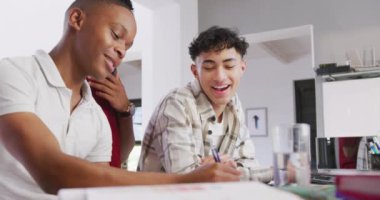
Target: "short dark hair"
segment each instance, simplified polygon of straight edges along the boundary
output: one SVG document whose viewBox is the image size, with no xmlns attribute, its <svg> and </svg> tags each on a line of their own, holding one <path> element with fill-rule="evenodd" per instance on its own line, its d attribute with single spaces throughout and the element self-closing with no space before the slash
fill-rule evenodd
<svg viewBox="0 0 380 200">
<path fill-rule="evenodd" d="M 189 47 L 189 53 L 193 61 L 195 61 L 196 57 L 200 55 L 203 52 L 215 51 L 219 51 L 231 48 L 235 48 L 238 53 L 243 57 L 246 53 L 247 49 L 249 45 L 243 37 L 239 37 L 237 32 L 227 28 L 217 27 L 219 26 L 214 26 L 202 32 L 201 32 L 197 38 L 193 40 Z"/>
<path fill-rule="evenodd" d="M 101 3 L 114 4 L 122 6 L 130 10 L 131 11 L 133 11 L 133 5 L 131 1 L 132 0 L 75 0 L 71 5 L 69 8 L 75 7 L 79 7 L 82 8 L 90 5 L 94 5 L 98 3 Z"/>
</svg>

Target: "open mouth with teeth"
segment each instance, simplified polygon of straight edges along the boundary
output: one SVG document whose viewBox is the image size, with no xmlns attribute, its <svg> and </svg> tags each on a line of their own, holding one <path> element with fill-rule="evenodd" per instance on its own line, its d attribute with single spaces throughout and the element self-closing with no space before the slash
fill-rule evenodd
<svg viewBox="0 0 380 200">
<path fill-rule="evenodd" d="M 226 90 L 231 86 L 229 85 L 224 85 L 222 86 L 213 86 L 212 88 L 217 91 L 221 91 L 221 92 Z"/>
</svg>

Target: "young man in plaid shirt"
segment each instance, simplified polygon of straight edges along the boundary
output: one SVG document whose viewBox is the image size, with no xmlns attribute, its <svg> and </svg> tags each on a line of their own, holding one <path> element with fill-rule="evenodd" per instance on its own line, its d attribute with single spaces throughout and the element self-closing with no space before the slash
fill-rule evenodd
<svg viewBox="0 0 380 200">
<path fill-rule="evenodd" d="M 268 168 L 263 168 L 259 166 L 255 158 L 254 146 L 250 138 L 244 120 L 244 112 L 236 92 L 241 78 L 246 68 L 246 63 L 243 59 L 249 44 L 235 32 L 226 28 L 212 27 L 202 33 L 190 44 L 189 51 L 194 64 L 190 68 L 196 80 L 189 83 L 186 87 L 174 90 L 166 96 L 156 109 L 150 121 L 145 133 L 138 170 L 145 171 L 159 171 L 173 173 L 185 173 L 193 170 L 205 164 L 216 162 L 211 153 L 213 149 L 219 151 L 220 162 L 238 169 L 242 172 L 241 180 L 257 180 L 268 183 L 272 178 L 272 170 Z"/>
</svg>

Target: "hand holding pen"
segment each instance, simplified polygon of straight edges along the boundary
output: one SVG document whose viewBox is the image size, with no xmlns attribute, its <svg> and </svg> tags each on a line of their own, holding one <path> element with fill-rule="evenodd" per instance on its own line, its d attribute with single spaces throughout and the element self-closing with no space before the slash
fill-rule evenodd
<svg viewBox="0 0 380 200">
<path fill-rule="evenodd" d="M 201 165 L 203 165 L 213 163 L 221 163 L 224 165 L 231 166 L 229 167 L 237 168 L 237 166 L 236 162 L 227 155 L 226 154 L 222 154 L 220 155 L 217 149 L 213 144 L 211 140 L 210 143 L 210 152 L 212 156 L 207 156 L 203 157 L 201 161 Z"/>
<path fill-rule="evenodd" d="M 215 162 L 220 163 L 221 161 L 218 153 L 216 149 L 215 148 L 211 148 L 211 151 Z"/>
<path fill-rule="evenodd" d="M 215 148 L 212 148 L 211 151 L 212 156 L 207 156 L 203 158 L 201 164 L 203 165 L 213 163 L 223 163 L 221 164 L 225 165 L 229 166 L 233 168 L 237 168 L 237 166 L 236 162 L 227 155 L 220 155 Z"/>
</svg>

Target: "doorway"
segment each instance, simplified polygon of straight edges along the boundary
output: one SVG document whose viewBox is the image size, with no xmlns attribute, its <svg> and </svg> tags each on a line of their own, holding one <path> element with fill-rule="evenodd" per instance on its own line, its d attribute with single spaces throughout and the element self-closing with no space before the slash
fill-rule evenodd
<svg viewBox="0 0 380 200">
<path fill-rule="evenodd" d="M 316 155 L 316 143 L 315 145 L 316 137 L 316 111 L 315 88 L 315 79 L 308 79 L 306 80 L 298 80 L 294 81 L 295 100 L 296 112 L 296 123 L 306 123 L 310 125 L 310 137 L 311 159 L 311 169 L 316 169 L 317 162 Z"/>
</svg>

